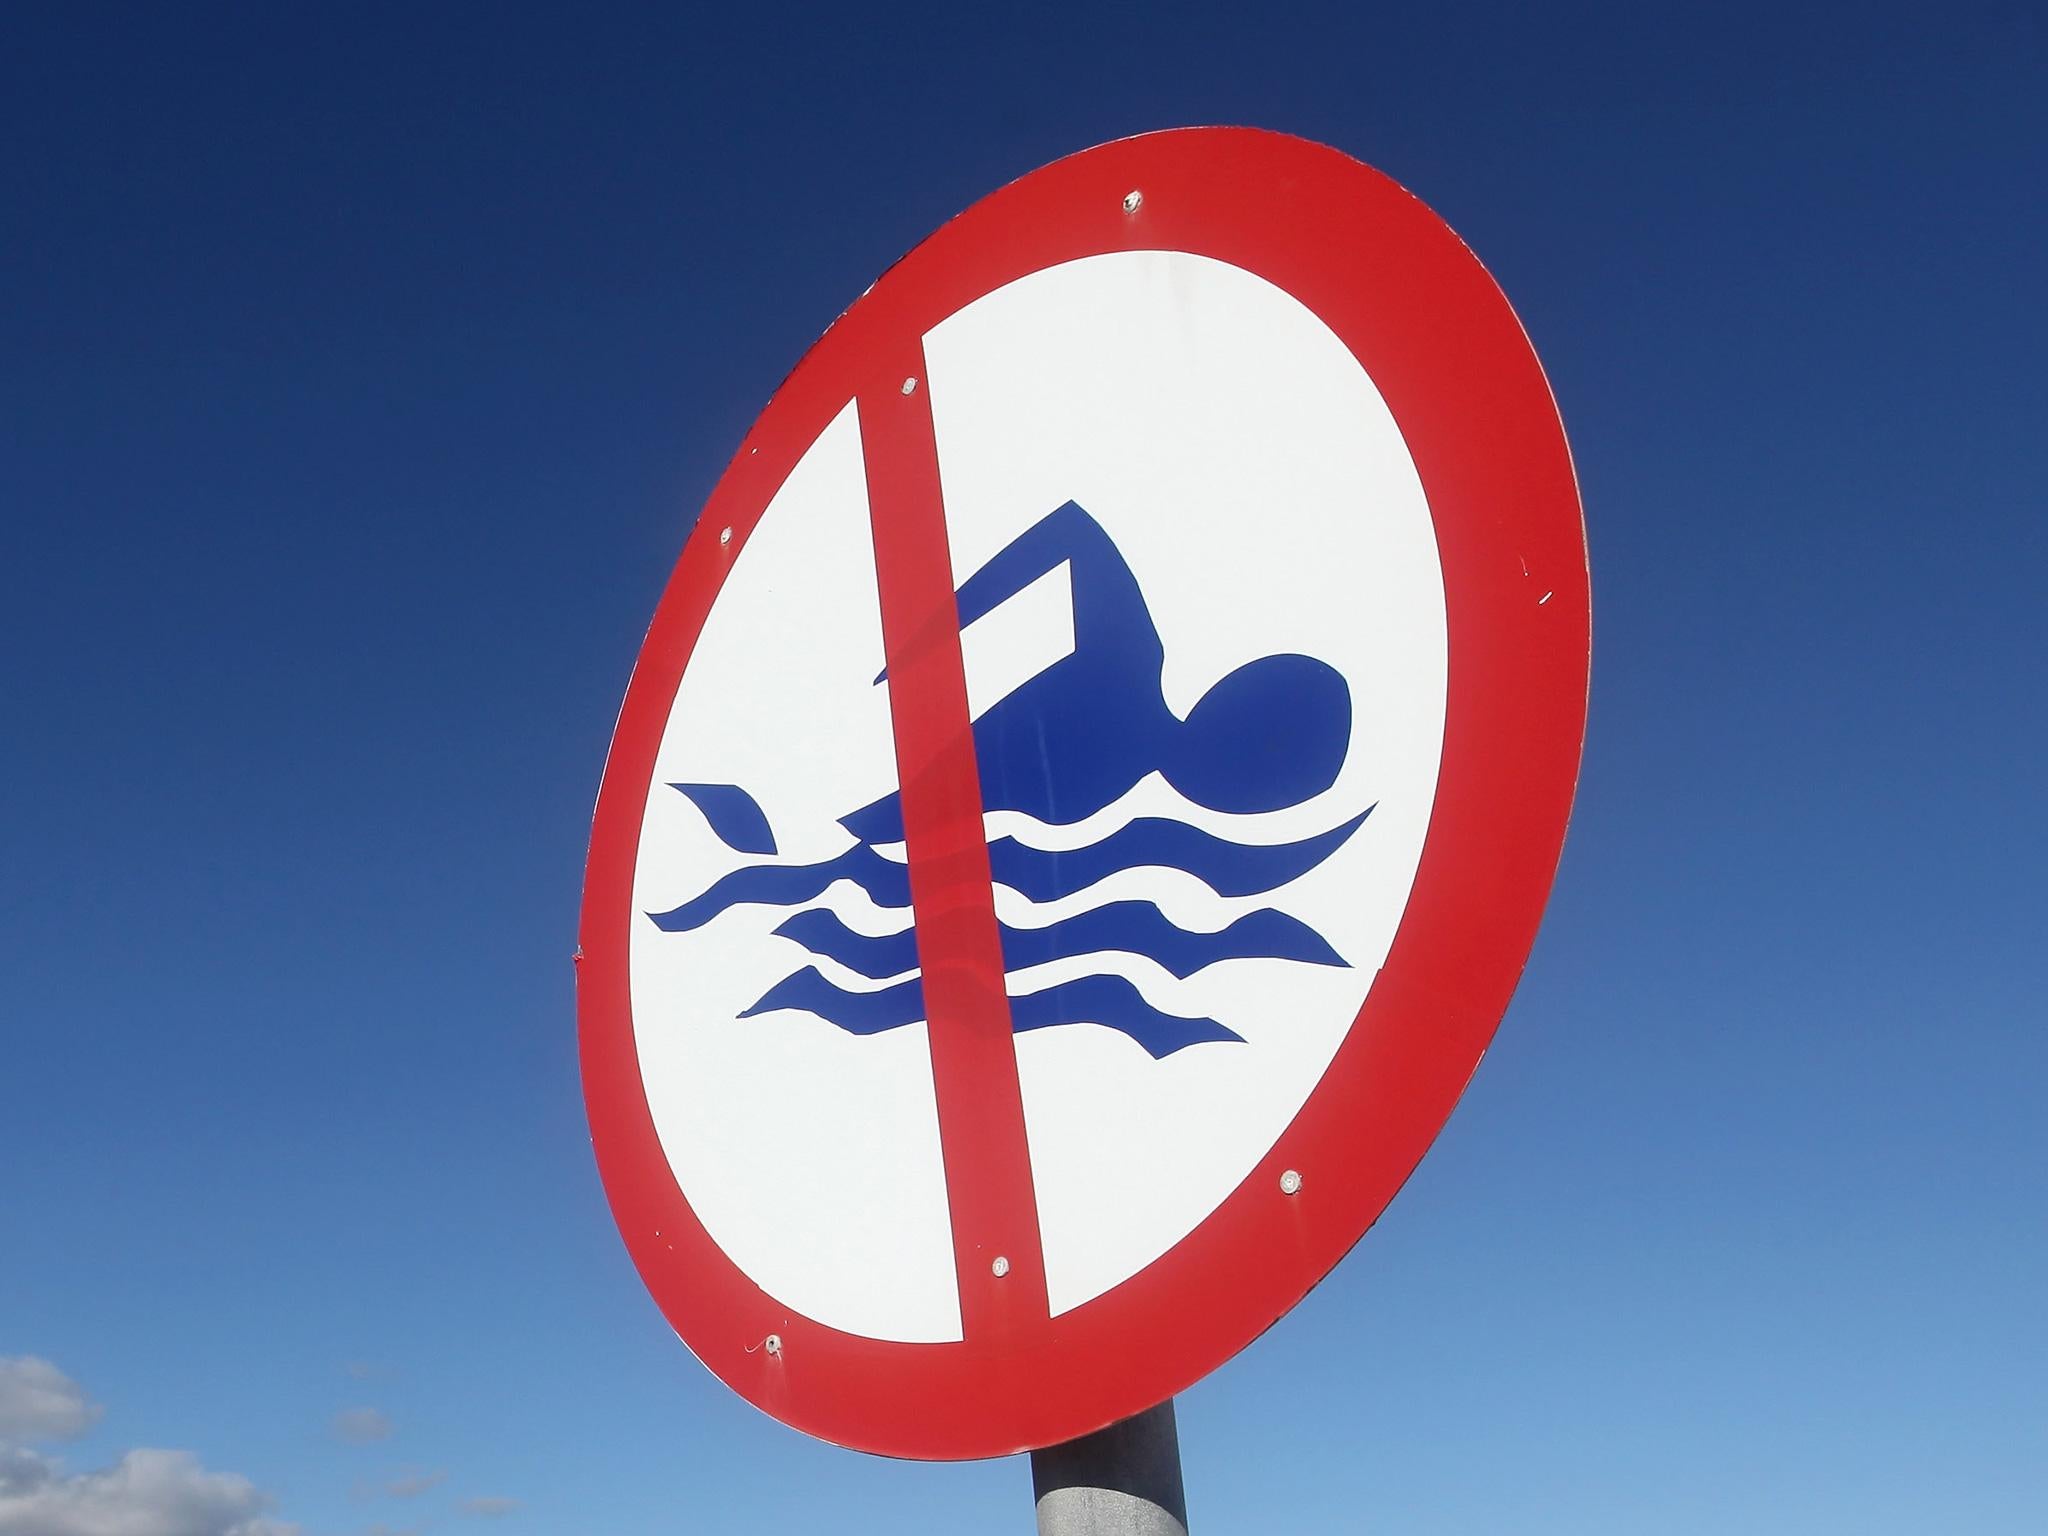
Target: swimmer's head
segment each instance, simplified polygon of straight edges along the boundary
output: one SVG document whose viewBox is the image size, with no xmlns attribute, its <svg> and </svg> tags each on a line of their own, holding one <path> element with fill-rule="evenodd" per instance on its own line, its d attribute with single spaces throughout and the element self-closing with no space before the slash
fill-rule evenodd
<svg viewBox="0 0 2048 1536">
<path fill-rule="evenodd" d="M 1209 688 L 1189 714 L 1163 769 L 1168 782 L 1190 799 L 1213 810 L 1239 814 L 1269 811 L 1297 804 L 1331 787 L 1343 765 L 1350 737 L 1351 707 L 1348 687 L 1340 673 L 1322 661 L 1295 653 L 1264 657 L 1239 667 Z"/>
</svg>

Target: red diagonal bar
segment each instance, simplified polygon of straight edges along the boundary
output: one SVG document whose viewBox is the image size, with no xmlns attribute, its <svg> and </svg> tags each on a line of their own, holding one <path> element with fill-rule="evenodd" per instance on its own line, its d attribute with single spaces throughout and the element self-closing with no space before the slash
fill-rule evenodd
<svg viewBox="0 0 2048 1536">
<path fill-rule="evenodd" d="M 900 369 L 858 397 L 918 955 L 921 970 L 965 1339 L 970 1346 L 998 1347 L 1016 1324 L 1043 1323 L 1048 1311 L 1042 1253 L 971 726 L 936 445 L 920 341 L 901 349 Z"/>
</svg>

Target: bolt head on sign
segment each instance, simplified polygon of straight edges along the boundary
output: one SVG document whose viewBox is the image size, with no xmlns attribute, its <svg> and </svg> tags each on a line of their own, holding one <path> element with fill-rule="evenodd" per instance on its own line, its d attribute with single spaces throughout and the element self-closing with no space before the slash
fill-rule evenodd
<svg viewBox="0 0 2048 1536">
<path fill-rule="evenodd" d="M 1477 260 L 1421 201 L 1340 152 L 1265 131 L 1192 128 L 1103 145 L 1032 173 L 976 204 L 891 267 L 802 360 L 757 420 L 702 512 L 657 610 L 623 707 L 596 810 L 580 935 L 581 1059 L 597 1161 L 642 1279 L 685 1344 L 737 1393 L 801 1431 L 872 1452 L 936 1459 L 997 1455 L 1064 1442 L 1160 1402 L 1224 1362 L 1303 1297 L 1375 1221 L 1439 1130 L 1493 1034 L 1531 946 L 1565 832 L 1583 737 L 1590 637 L 1585 544 L 1571 460 L 1546 380 L 1513 311 Z"/>
</svg>

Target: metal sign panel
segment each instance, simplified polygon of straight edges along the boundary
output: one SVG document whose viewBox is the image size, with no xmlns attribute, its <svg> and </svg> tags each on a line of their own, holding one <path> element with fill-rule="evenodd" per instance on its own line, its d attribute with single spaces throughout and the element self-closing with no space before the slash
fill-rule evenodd
<svg viewBox="0 0 2048 1536">
<path fill-rule="evenodd" d="M 1333 150 L 1266 132 L 1199 128 L 1110 143 L 996 192 L 917 247 L 830 329 L 769 403 L 706 505 L 660 604 L 623 708 L 596 811 L 581 931 L 581 1047 L 593 1138 L 608 1195 L 639 1272 L 681 1338 L 735 1391 L 802 1431 L 870 1451 L 938 1459 L 1002 1454 L 1068 1440 L 1163 1400 L 1223 1362 L 1303 1297 L 1375 1220 L 1438 1131 L 1496 1028 L 1534 937 L 1567 822 L 1583 734 L 1590 629 L 1584 539 L 1568 448 L 1539 365 L 1507 301 L 1446 225 L 1395 184 Z"/>
</svg>

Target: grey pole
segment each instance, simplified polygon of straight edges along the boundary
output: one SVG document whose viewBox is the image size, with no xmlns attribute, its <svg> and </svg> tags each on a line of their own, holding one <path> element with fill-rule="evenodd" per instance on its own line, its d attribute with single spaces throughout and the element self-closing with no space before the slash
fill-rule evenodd
<svg viewBox="0 0 2048 1536">
<path fill-rule="evenodd" d="M 1078 1439 L 1031 1453 L 1038 1536 L 1187 1536 L 1187 1519 L 1174 1409 L 1171 1399 L 1149 1410 Z"/>
</svg>

